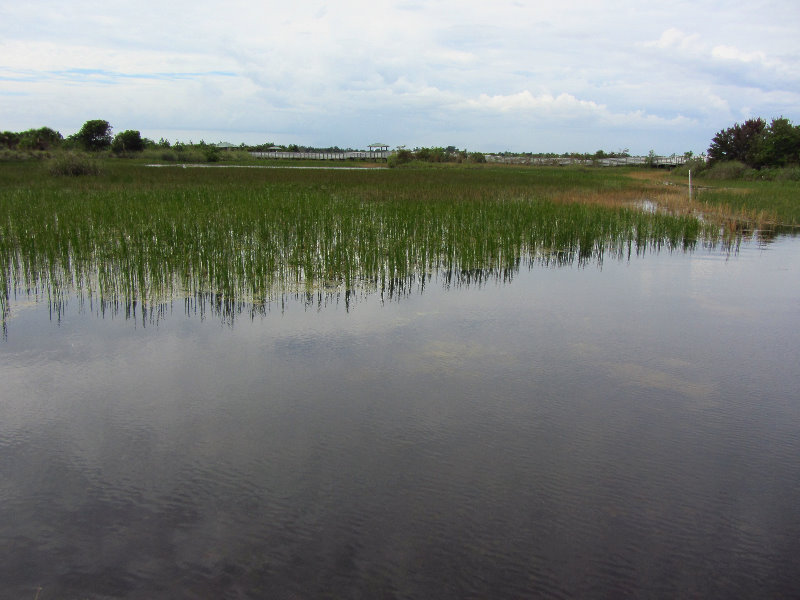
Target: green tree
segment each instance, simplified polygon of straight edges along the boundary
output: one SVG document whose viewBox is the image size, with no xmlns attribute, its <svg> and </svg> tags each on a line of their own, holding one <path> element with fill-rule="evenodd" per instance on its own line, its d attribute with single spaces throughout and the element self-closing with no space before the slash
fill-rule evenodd
<svg viewBox="0 0 800 600">
<path fill-rule="evenodd" d="M 80 131 L 75 134 L 75 139 L 81 147 L 88 151 L 101 151 L 109 148 L 112 144 L 111 127 L 107 121 L 103 120 L 91 120 L 84 123 Z"/>
<path fill-rule="evenodd" d="M 43 127 L 38 129 L 31 129 L 21 133 L 19 141 L 19 147 L 23 149 L 38 150 L 47 150 L 60 144 L 63 139 L 62 135 L 58 132 L 48 127 Z"/>
<path fill-rule="evenodd" d="M 10 149 L 15 149 L 18 145 L 20 143 L 21 135 L 20 133 L 8 131 L 3 131 L 0 135 L 0 147 L 4 147 Z"/>
<path fill-rule="evenodd" d="M 111 147 L 112 151 L 116 154 L 121 154 L 133 152 L 140 152 L 144 150 L 145 146 L 144 141 L 141 137 L 140 132 L 136 130 L 127 130 L 117 134 L 114 138 Z"/>
<path fill-rule="evenodd" d="M 787 165 L 800 163 L 800 126 L 793 126 L 788 119 L 781 117 L 772 120 L 771 124 L 765 129 L 756 147 L 754 154 L 754 166 L 782 167 Z"/>
<path fill-rule="evenodd" d="M 708 150 L 709 162 L 728 161 L 733 160 L 742 162 L 750 166 L 756 166 L 756 158 L 767 123 L 761 118 L 747 120 L 742 124 L 737 123 L 732 127 L 722 130 L 715 135 Z"/>
</svg>

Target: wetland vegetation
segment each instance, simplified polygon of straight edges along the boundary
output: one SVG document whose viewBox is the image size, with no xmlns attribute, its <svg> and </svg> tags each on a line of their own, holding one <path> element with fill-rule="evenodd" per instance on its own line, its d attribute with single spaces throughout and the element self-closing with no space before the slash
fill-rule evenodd
<svg viewBox="0 0 800 600">
<path fill-rule="evenodd" d="M 351 303 L 358 295 L 376 293 L 387 300 L 437 280 L 446 285 L 511 279 L 519 269 L 535 264 L 558 265 L 600 263 L 607 257 L 622 258 L 659 249 L 687 251 L 696 246 L 736 242 L 716 222 L 699 220 L 686 205 L 677 210 L 675 201 L 684 191 L 629 171 L 576 168 L 544 168 L 528 169 L 493 167 L 396 170 L 294 170 L 290 169 L 152 168 L 131 161 L 106 161 L 98 177 L 54 178 L 40 163 L 0 164 L 0 296 L 5 319 L 15 295 L 28 294 L 49 300 L 57 311 L 73 293 L 97 310 L 152 311 L 173 298 L 195 298 L 229 316 L 242 310 L 263 311 L 286 294 L 305 297 L 311 302 L 337 297 Z M 644 200 L 673 207 L 673 212 L 641 210 Z"/>
</svg>

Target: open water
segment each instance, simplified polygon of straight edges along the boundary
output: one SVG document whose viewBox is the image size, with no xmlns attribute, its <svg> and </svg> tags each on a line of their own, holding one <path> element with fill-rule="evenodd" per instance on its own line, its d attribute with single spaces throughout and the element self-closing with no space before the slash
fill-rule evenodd
<svg viewBox="0 0 800 600">
<path fill-rule="evenodd" d="M 780 237 L 770 244 L 746 243 L 735 253 L 712 250 L 652 254 L 590 265 L 523 269 L 510 282 L 451 286 L 435 275 L 424 288 L 386 301 L 371 293 L 347 302 L 334 294 L 314 300 L 286 298 L 263 315 L 221 316 L 178 298 L 159 315 L 104 313 L 75 299 L 58 315 L 45 299 L 13 298 L 5 339 L 0 342 L 0 599 L 129 598 L 765 598 L 798 597 L 800 587 L 800 238 Z"/>
</svg>

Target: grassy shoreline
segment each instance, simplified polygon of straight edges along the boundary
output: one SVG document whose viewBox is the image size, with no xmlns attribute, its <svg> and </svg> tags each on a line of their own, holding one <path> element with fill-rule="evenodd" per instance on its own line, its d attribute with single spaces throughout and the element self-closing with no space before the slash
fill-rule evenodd
<svg viewBox="0 0 800 600">
<path fill-rule="evenodd" d="M 454 175 L 454 173 L 472 173 L 477 186 L 490 179 L 498 188 L 498 194 L 502 195 L 508 186 L 523 187 L 534 190 L 537 197 L 545 197 L 560 202 L 579 202 L 617 206 L 648 200 L 675 214 L 702 214 L 722 222 L 739 221 L 755 227 L 776 226 L 800 227 L 800 181 L 750 180 L 695 178 L 690 203 L 687 174 L 632 167 L 601 168 L 581 166 L 559 167 L 482 164 L 412 163 L 392 170 L 395 174 L 387 177 L 391 185 L 398 186 L 423 178 L 438 177 L 446 181 L 455 177 L 469 179 L 470 175 Z M 131 158 L 92 158 L 103 174 L 85 178 L 92 181 L 69 182 L 70 177 L 52 177 L 46 170 L 60 157 L 58 152 L 48 159 L 6 162 L 0 161 L 0 185 L 7 187 L 35 184 L 46 188 L 100 187 L 120 181 L 149 186 L 159 179 L 142 173 L 141 168 L 149 164 L 177 167 L 187 164 L 194 164 L 192 160 L 177 162 L 160 160 L 157 156 L 142 155 Z M 310 167 L 349 170 L 374 170 L 387 164 L 355 161 L 272 160 L 252 158 L 237 151 L 215 163 L 197 163 L 217 173 L 213 178 L 228 182 L 214 167 L 276 167 L 270 171 L 280 171 L 282 167 Z M 159 178 L 166 186 L 182 179 L 176 175 Z M 239 177 L 246 182 L 258 183 L 258 177 Z"/>
<path fill-rule="evenodd" d="M 630 172 L 576 168 L 497 169 L 486 168 L 315 170 L 279 169 L 151 168 L 131 161 L 103 161 L 100 175 L 73 177 L 50 175 L 45 164 L 0 165 L 0 297 L 7 313 L 10 297 L 33 290 L 55 302 L 73 293 L 105 307 L 153 306 L 175 297 L 213 298 L 221 306 L 263 306 L 283 294 L 376 293 L 383 297 L 403 294 L 437 277 L 450 284 L 511 279 L 518 270 L 536 264 L 583 265 L 665 249 L 683 251 L 724 242 L 717 227 L 689 215 L 642 211 L 640 204 L 663 184 L 630 176 Z"/>
<path fill-rule="evenodd" d="M 261 314 L 287 294 L 313 303 L 340 296 L 346 304 L 358 296 L 377 294 L 382 299 L 402 296 L 438 281 L 447 286 L 511 280 L 519 270 L 538 266 L 601 265 L 605 259 L 620 260 L 663 250 L 682 252 L 704 247 L 734 248 L 756 225 L 743 210 L 722 206 L 712 213 L 708 201 L 688 201 L 688 190 L 664 172 L 622 168 L 453 166 L 419 169 L 153 168 L 132 160 L 99 160 L 101 174 L 75 177 L 51 175 L 46 162 L 0 163 L 0 312 L 4 326 L 15 297 L 31 295 L 47 300 L 56 314 L 74 297 L 101 312 L 150 313 L 178 298 L 191 299 L 227 319 L 244 311 Z M 765 241 L 773 234 L 759 232 Z"/>
<path fill-rule="evenodd" d="M 763 225 L 773 225 L 794 228 L 800 227 L 800 181 L 751 181 L 735 179 L 718 180 L 705 178 L 696 178 L 692 181 L 694 202 L 708 213 L 719 212 Z M 666 181 L 682 188 L 688 197 L 688 176 L 674 174 L 669 176 Z"/>
</svg>

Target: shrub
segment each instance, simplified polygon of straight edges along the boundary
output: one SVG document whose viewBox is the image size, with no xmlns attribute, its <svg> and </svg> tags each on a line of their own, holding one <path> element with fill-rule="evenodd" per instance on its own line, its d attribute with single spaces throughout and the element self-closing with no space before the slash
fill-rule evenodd
<svg viewBox="0 0 800 600">
<path fill-rule="evenodd" d="M 673 170 L 673 174 L 681 176 L 688 176 L 690 170 L 692 175 L 693 176 L 700 176 L 709 169 L 709 164 L 702 158 L 697 157 L 687 160 L 684 164 L 677 167 Z"/>
<path fill-rule="evenodd" d="M 88 156 L 84 154 L 69 152 L 55 157 L 50 162 L 49 170 L 52 175 L 57 176 L 71 176 L 98 175 L 100 172 L 100 168 L 97 162 Z"/>
<path fill-rule="evenodd" d="M 220 159 L 220 153 L 217 147 L 213 146 L 206 146 L 203 148 L 205 160 L 208 162 L 218 162 Z"/>
<path fill-rule="evenodd" d="M 705 171 L 704 176 L 710 179 L 737 179 L 742 177 L 749 169 L 743 162 L 733 161 L 726 161 L 718 162 Z"/>
<path fill-rule="evenodd" d="M 142 152 L 145 148 L 144 140 L 142 139 L 139 131 L 135 130 L 127 130 L 117 134 L 114 139 L 111 145 L 111 148 L 114 153 L 119 155 L 134 152 Z"/>
<path fill-rule="evenodd" d="M 400 165 L 409 163 L 414 157 L 413 153 L 406 149 L 401 149 L 389 156 L 387 161 L 390 168 Z"/>
<path fill-rule="evenodd" d="M 775 174 L 774 179 L 776 181 L 800 181 L 800 167 L 794 166 L 796 167 L 790 167 L 778 170 Z"/>
<path fill-rule="evenodd" d="M 48 155 L 43 152 L 37 152 L 14 149 L 0 148 L 0 162 L 19 162 L 34 159 L 40 159 Z"/>
</svg>

